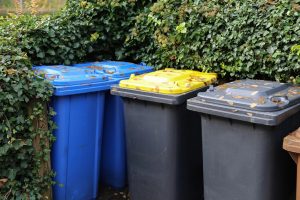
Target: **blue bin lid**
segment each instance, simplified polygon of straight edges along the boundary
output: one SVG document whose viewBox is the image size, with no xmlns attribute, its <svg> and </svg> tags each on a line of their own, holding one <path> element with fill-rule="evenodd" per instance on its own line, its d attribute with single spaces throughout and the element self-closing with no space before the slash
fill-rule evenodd
<svg viewBox="0 0 300 200">
<path fill-rule="evenodd" d="M 97 70 L 92 69 L 85 67 L 80 68 L 76 67 L 67 66 L 61 65 L 54 65 L 52 66 L 40 66 L 32 67 L 36 75 L 45 79 L 49 81 L 53 86 L 55 90 L 54 94 L 60 96 L 74 94 L 90 92 L 105 90 L 109 89 L 111 84 L 115 82 L 115 80 L 113 80 L 109 77 L 103 73 Z"/>
<path fill-rule="evenodd" d="M 129 63 L 131 62 L 111 61 L 103 61 L 101 62 L 90 62 L 73 65 L 73 66 L 78 67 L 87 67 L 87 68 L 96 70 L 102 72 L 108 76 L 118 79 L 124 79 L 129 78 L 131 74 L 135 74 L 136 75 L 145 73 L 153 71 L 154 68 L 146 65 L 143 63 L 139 64 Z"/>
</svg>

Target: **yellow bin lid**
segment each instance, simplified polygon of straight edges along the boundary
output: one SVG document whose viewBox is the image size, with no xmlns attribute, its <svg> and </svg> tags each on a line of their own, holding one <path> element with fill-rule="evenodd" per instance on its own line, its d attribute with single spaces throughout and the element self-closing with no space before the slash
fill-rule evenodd
<svg viewBox="0 0 300 200">
<path fill-rule="evenodd" d="M 166 69 L 157 71 L 137 76 L 133 75 L 127 80 L 122 80 L 119 85 L 122 88 L 132 89 L 164 94 L 180 94 L 189 92 L 206 86 L 216 81 L 217 77 L 217 73 L 206 73 L 190 70 L 179 70 L 171 68 Z"/>
</svg>

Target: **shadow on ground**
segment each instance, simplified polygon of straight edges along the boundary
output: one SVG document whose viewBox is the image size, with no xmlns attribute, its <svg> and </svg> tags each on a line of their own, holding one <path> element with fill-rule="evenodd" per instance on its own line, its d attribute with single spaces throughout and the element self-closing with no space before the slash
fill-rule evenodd
<svg viewBox="0 0 300 200">
<path fill-rule="evenodd" d="M 130 200 L 129 195 L 128 189 L 127 188 L 122 190 L 118 190 L 108 187 L 101 187 L 100 191 L 100 195 L 98 199 L 96 200 Z M 294 200 L 296 199 L 296 195 L 294 193 L 291 198 L 287 198 L 287 200 Z"/>
<path fill-rule="evenodd" d="M 122 190 L 118 190 L 108 187 L 101 187 L 100 192 L 99 198 L 96 200 L 129 200 L 129 195 L 128 190 L 127 188 Z"/>
</svg>

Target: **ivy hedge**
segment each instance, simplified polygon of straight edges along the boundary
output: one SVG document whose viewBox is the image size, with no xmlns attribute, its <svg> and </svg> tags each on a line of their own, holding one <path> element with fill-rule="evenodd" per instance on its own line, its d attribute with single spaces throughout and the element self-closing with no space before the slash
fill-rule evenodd
<svg viewBox="0 0 300 200">
<path fill-rule="evenodd" d="M 51 64 L 64 64 L 68 65 L 74 63 L 82 61 L 98 59 L 117 59 L 123 57 L 124 52 L 123 45 L 130 28 L 133 26 L 136 15 L 153 1 L 149 0 L 94 0 L 84 1 L 70 0 L 63 10 L 52 16 L 43 17 L 34 28 L 25 31 L 21 37 L 22 45 L 22 50 L 27 53 L 34 65 Z"/>
<path fill-rule="evenodd" d="M 54 140 L 52 133 L 54 125 L 50 119 L 54 113 L 46 107 L 53 90 L 49 84 L 35 76 L 31 69 L 33 65 L 52 64 L 70 64 L 91 59 L 116 59 L 122 57 L 124 42 L 129 29 L 134 25 L 135 16 L 152 2 L 151 0 L 93 0 L 85 1 L 69 0 L 64 9 L 53 15 L 41 16 L 32 16 L 28 15 L 0 17 L 0 148 L 0 199 L 51 199 L 51 194 L 47 192 L 52 183 L 51 179 L 54 174 L 44 169 L 48 167 L 49 153 L 51 144 Z"/>
<path fill-rule="evenodd" d="M 16 18 L 7 19 L 1 17 L 0 22 L 1 26 L 0 33 L 0 130 L 0 199 L 38 199 L 42 197 L 42 193 L 49 188 L 51 181 L 51 173 L 43 173 L 41 169 L 43 164 L 49 159 L 49 140 L 53 139 L 51 132 L 53 125 L 50 121 L 48 125 L 48 116 L 45 105 L 48 100 L 52 90 L 49 84 L 41 80 L 36 78 L 31 70 L 31 63 L 26 54 L 19 47 L 17 37 L 19 29 L 15 29 L 19 26 L 15 22 Z"/>
<path fill-rule="evenodd" d="M 158 68 L 170 67 L 194 69 L 217 72 L 225 79 L 252 78 L 274 79 L 282 81 L 297 81 L 300 73 L 300 0 L 161 0 L 68 0 L 65 8 L 53 15 L 41 16 L 28 16 L 30 15 L 0 17 L 0 178 L 0 199 L 46 199 L 45 192 L 52 183 L 51 179 L 53 173 L 41 170 L 49 158 L 50 145 L 54 140 L 51 132 L 54 126 L 50 118 L 53 112 L 47 109 L 47 104 L 52 93 L 50 85 L 34 75 L 31 69 L 32 65 L 53 64 L 69 64 L 91 60 L 112 59 L 138 62 L 143 61 Z"/>
<path fill-rule="evenodd" d="M 132 56 L 136 60 L 141 60 L 159 68 L 170 67 L 196 69 L 203 71 L 213 71 L 219 73 L 224 79 L 258 78 L 282 81 L 290 81 L 300 74 L 300 58 L 299 54 L 300 34 L 300 0 L 294 0 L 200 0 L 159 0 L 151 7 L 137 17 L 137 21 L 126 41 L 128 56 Z"/>
</svg>

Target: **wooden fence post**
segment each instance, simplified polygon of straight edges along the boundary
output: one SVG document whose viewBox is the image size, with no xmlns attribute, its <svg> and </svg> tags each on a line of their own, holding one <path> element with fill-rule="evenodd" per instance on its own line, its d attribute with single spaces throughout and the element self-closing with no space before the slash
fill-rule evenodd
<svg viewBox="0 0 300 200">
<path fill-rule="evenodd" d="M 30 103 L 29 108 L 29 114 L 30 116 L 33 112 L 33 108 L 38 104 L 36 103 L 42 103 L 43 105 L 43 112 L 41 116 L 33 120 L 33 124 L 35 129 L 38 130 L 42 130 L 47 131 L 48 129 L 48 117 L 47 104 L 34 100 Z M 49 153 L 48 157 L 49 157 L 48 161 L 43 161 L 41 162 L 41 166 L 39 170 L 39 176 L 41 177 L 45 176 L 49 174 L 51 170 L 50 153 Z M 33 142 L 33 145 L 36 151 L 38 152 L 42 150 L 41 141 L 41 140 L 40 135 L 36 136 Z M 52 188 L 50 184 L 47 189 L 43 194 L 43 199 L 46 200 L 52 200 Z M 50 148 L 50 143 L 48 138 L 44 138 L 44 143 L 47 148 Z"/>
</svg>

